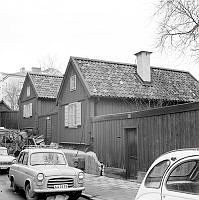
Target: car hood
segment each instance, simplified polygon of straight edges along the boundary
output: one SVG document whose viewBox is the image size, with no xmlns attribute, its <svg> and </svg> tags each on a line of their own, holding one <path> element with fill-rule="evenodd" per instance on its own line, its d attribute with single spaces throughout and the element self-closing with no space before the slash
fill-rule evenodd
<svg viewBox="0 0 199 200">
<path fill-rule="evenodd" d="M 43 173 L 46 177 L 51 176 L 73 176 L 77 175 L 78 171 L 78 170 L 75 169 L 75 168 L 63 165 L 38 165 L 36 166 L 32 166 L 32 168 L 36 169 L 39 173 Z"/>
<path fill-rule="evenodd" d="M 0 155 L 0 162 L 12 162 L 15 158 L 15 157 L 7 155 Z"/>
</svg>

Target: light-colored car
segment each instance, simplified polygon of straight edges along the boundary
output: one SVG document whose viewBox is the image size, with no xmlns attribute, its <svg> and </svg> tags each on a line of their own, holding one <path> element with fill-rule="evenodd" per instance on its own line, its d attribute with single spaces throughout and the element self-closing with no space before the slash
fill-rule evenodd
<svg viewBox="0 0 199 200">
<path fill-rule="evenodd" d="M 85 189 L 83 183 L 84 179 L 84 175 L 83 171 L 73 167 L 69 167 L 65 155 L 61 149 L 46 148 L 42 147 L 42 148 L 35 147 L 33 148 L 27 148 L 22 151 L 21 152 L 18 157 L 17 163 L 11 166 L 9 172 L 9 178 L 11 182 L 11 187 L 14 192 L 20 188 L 22 188 L 25 192 L 27 200 L 32 199 L 39 199 L 39 197 L 45 198 L 49 196 L 61 194 L 65 194 L 69 196 L 69 200 L 74 200 L 78 199 L 81 195 L 82 191 Z"/>
<path fill-rule="evenodd" d="M 136 200 L 199 200 L 199 149 L 184 149 L 172 151 L 164 154 L 155 160 L 147 172 L 143 180 L 136 196 Z"/>
<path fill-rule="evenodd" d="M 12 164 L 16 161 L 16 158 L 12 156 L 8 155 L 8 152 L 6 147 L 0 147 L 0 170 L 8 170 Z"/>
</svg>

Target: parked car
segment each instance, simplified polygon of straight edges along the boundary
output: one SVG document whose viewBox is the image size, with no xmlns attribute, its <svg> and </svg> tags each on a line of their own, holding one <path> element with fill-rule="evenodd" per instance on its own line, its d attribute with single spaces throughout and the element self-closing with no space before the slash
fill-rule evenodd
<svg viewBox="0 0 199 200">
<path fill-rule="evenodd" d="M 164 154 L 155 160 L 147 172 L 143 180 L 136 196 L 136 200 L 175 200 L 199 200 L 199 149 L 195 149 L 184 149 L 172 151 Z"/>
<path fill-rule="evenodd" d="M 0 171 L 3 170 L 8 170 L 12 164 L 16 161 L 16 158 L 12 156 L 8 155 L 8 152 L 6 147 L 0 147 Z"/>
<path fill-rule="evenodd" d="M 20 187 L 25 191 L 26 199 L 39 199 L 40 195 L 43 198 L 54 195 L 65 194 L 69 195 L 69 200 L 74 200 L 78 199 L 81 195 L 82 191 L 85 189 L 83 184 L 84 178 L 84 174 L 81 170 L 71 167 L 69 167 L 65 156 L 61 149 L 55 149 L 51 147 L 40 147 L 42 148 L 37 147 L 33 147 L 27 148 L 21 151 L 18 157 L 17 163 L 12 165 L 9 172 L 9 178 L 11 182 L 11 187 L 13 191 L 17 191 Z"/>
</svg>

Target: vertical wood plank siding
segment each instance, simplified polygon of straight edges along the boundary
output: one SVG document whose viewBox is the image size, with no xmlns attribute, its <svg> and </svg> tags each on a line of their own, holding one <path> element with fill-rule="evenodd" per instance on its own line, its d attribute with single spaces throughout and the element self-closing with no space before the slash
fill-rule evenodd
<svg viewBox="0 0 199 200">
<path fill-rule="evenodd" d="M 98 157 L 103 162 L 108 166 L 124 168 L 125 164 L 125 146 L 124 141 L 125 137 L 124 130 L 128 127 L 137 128 L 138 138 L 138 171 L 146 171 L 152 162 L 161 154 L 170 150 L 182 148 L 188 148 L 199 147 L 199 103 L 191 103 L 176 106 L 172 106 L 158 109 L 154 109 L 138 112 L 115 114 L 94 117 L 92 121 L 93 125 L 94 147 Z M 128 118 L 129 114 L 131 114 L 131 119 Z"/>
<path fill-rule="evenodd" d="M 52 139 L 50 135 L 50 142 L 59 142 L 57 141 L 58 129 L 58 113 L 56 112 L 57 113 L 48 114 L 50 115 L 39 116 L 38 118 L 38 122 L 39 128 L 38 126 L 39 131 L 39 135 L 43 135 L 46 136 L 47 130 L 47 129 L 51 128 L 52 137 Z M 48 128 L 46 123 L 47 117 L 50 117 L 51 126 L 49 127 Z"/>
<path fill-rule="evenodd" d="M 6 112 L 0 112 L 1 122 L 0 126 L 10 129 L 17 129 L 19 128 L 19 124 L 17 123 L 19 123 L 18 118 L 19 120 L 19 111 L 8 111 Z"/>
</svg>

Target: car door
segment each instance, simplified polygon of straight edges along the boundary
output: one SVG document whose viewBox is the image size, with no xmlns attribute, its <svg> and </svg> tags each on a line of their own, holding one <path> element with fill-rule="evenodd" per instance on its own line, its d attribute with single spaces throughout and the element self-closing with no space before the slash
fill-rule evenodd
<svg viewBox="0 0 199 200">
<path fill-rule="evenodd" d="M 13 169 L 14 180 L 17 185 L 20 186 L 20 181 L 21 175 L 20 177 L 21 172 L 22 162 L 24 156 L 24 152 L 21 152 L 19 155 L 17 162 L 17 163 Z"/>
<path fill-rule="evenodd" d="M 20 166 L 20 171 L 18 173 L 20 178 L 19 179 L 19 183 L 20 187 L 24 187 L 25 183 L 26 178 L 27 180 L 28 172 L 28 152 L 24 152 L 23 158 Z"/>
<path fill-rule="evenodd" d="M 137 197 L 136 195 L 136 200 L 161 200 L 161 187 L 162 179 L 166 171 L 170 164 L 170 161 L 168 160 L 164 160 L 158 163 L 150 170 L 149 171 L 145 179 L 142 183 L 138 192 Z"/>
<path fill-rule="evenodd" d="M 197 156 L 193 156 L 188 158 L 180 160 L 171 167 L 165 177 L 162 186 L 162 200 L 198 200 L 199 198 L 199 157 Z"/>
</svg>

